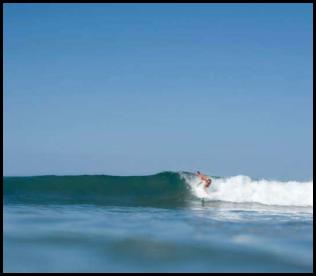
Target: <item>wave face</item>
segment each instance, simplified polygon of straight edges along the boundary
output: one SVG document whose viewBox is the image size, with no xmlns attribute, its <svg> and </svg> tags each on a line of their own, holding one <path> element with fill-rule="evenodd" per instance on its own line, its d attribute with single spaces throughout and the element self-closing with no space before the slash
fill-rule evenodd
<svg viewBox="0 0 316 276">
<path fill-rule="evenodd" d="M 4 177 L 4 195 L 5 203 L 56 204 L 84 204 L 140 206 L 184 206 L 190 194 L 189 190 L 183 182 L 178 173 L 170 172 L 164 172 L 158 174 L 147 176 L 120 176 L 98 175 L 64 176 L 45 176 L 23 177 Z"/>
<path fill-rule="evenodd" d="M 246 176 L 237 176 L 225 178 L 217 177 L 212 177 L 213 181 L 211 186 L 206 194 L 199 180 L 194 174 L 186 172 L 163 172 L 154 175 L 146 176 L 120 176 L 98 175 L 64 176 L 44 176 L 22 177 L 4 177 L 4 203 L 9 204 L 88 204 L 124 206 L 180 207 L 189 205 L 203 197 L 207 201 L 225 201 L 237 203 L 258 203 L 268 205 L 299 206 L 313 207 L 313 182 L 299 182 L 293 181 L 283 182 L 263 180 L 255 181 Z"/>
</svg>

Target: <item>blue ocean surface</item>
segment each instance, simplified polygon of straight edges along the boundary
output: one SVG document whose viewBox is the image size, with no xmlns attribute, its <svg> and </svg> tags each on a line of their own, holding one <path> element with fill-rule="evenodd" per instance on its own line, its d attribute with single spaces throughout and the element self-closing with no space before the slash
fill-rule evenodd
<svg viewBox="0 0 316 276">
<path fill-rule="evenodd" d="M 312 182 L 283 182 L 259 180 L 255 181 L 243 176 L 228 178 L 212 177 L 213 182 L 207 194 L 203 194 L 197 179 L 193 174 L 187 173 L 166 172 L 155 175 L 123 177 L 102 175 L 96 176 L 48 176 L 26 177 L 4 177 L 4 272 L 313 272 L 313 217 Z M 284 186 L 290 195 L 283 195 Z M 232 187 L 238 187 L 238 195 Z"/>
</svg>

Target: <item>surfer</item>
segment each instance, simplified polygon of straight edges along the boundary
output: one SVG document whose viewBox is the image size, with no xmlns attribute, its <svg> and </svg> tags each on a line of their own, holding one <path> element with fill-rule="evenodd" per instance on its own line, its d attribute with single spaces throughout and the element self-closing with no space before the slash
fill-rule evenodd
<svg viewBox="0 0 316 276">
<path fill-rule="evenodd" d="M 197 176 L 201 178 L 200 179 L 203 181 L 200 184 L 204 182 L 204 188 L 205 192 L 207 192 L 207 188 L 211 185 L 212 181 L 210 177 L 206 177 L 208 176 L 201 174 L 198 170 L 197 172 Z"/>
</svg>

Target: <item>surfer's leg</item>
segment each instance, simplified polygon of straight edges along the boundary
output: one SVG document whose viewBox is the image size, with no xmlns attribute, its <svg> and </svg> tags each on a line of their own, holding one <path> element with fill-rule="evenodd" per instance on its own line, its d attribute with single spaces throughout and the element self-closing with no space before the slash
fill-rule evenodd
<svg viewBox="0 0 316 276">
<path fill-rule="evenodd" d="M 204 186 L 204 190 L 207 195 L 208 193 L 207 186 Z"/>
</svg>

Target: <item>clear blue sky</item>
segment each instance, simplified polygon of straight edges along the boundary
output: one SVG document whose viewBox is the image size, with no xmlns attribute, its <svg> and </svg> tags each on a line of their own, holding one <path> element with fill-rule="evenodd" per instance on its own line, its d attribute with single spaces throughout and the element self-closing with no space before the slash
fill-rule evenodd
<svg viewBox="0 0 316 276">
<path fill-rule="evenodd" d="M 4 175 L 69 174 L 110 174 L 127 175 L 150 174 L 165 170 L 200 170 L 213 175 L 228 176 L 242 174 L 256 178 L 308 180 L 312 178 L 312 69 L 312 4 L 4 4 Z"/>
</svg>

